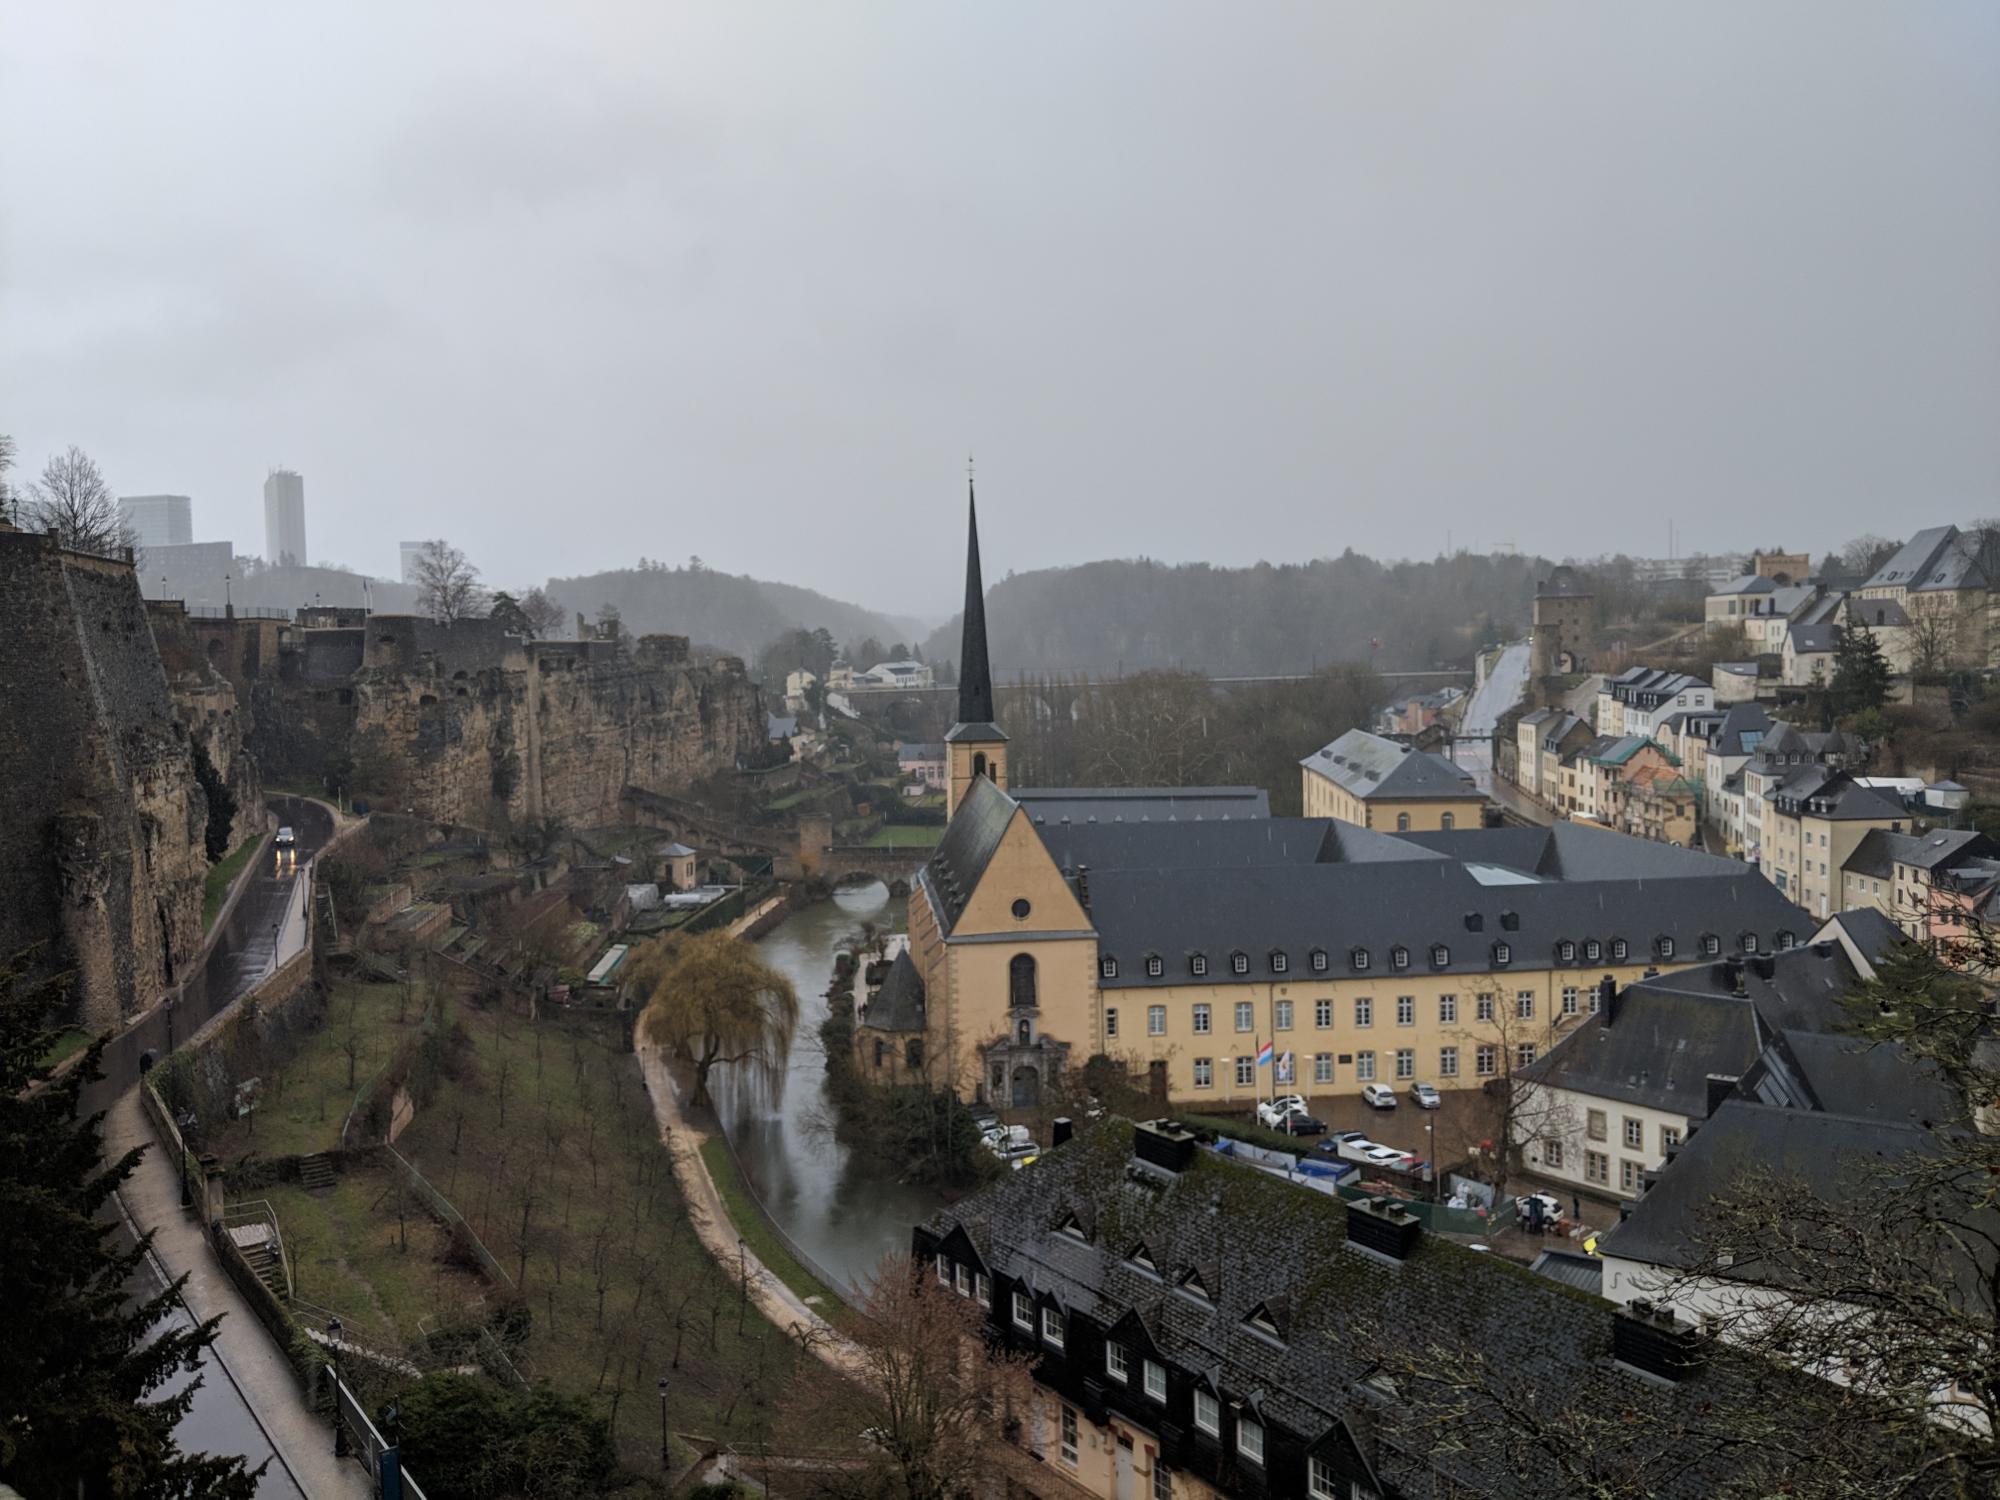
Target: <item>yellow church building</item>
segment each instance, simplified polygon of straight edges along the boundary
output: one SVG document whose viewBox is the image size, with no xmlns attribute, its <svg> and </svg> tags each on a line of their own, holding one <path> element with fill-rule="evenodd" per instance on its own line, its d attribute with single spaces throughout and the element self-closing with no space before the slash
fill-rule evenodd
<svg viewBox="0 0 2000 1500">
<path fill-rule="evenodd" d="M 909 950 L 892 981 L 895 1005 L 871 1006 L 859 1017 L 857 1055 L 921 1060 L 930 1082 L 995 1106 L 1028 1108 L 1093 1056 L 1107 1055 L 1176 1104 L 1240 1110 L 1269 1092 L 1354 1093 L 1370 1082 L 1472 1089 L 1532 1061 L 1591 1013 L 1602 980 L 1622 985 L 1656 971 L 1793 947 L 1815 927 L 1808 915 L 1741 863 L 1578 825 L 1483 829 L 1478 824 L 1396 833 L 1330 817 L 1271 818 L 1261 794 L 1249 788 L 1010 790 L 1006 735 L 994 721 L 975 515 L 971 526 L 957 724 L 948 736 L 950 825 L 909 895 Z"/>
</svg>

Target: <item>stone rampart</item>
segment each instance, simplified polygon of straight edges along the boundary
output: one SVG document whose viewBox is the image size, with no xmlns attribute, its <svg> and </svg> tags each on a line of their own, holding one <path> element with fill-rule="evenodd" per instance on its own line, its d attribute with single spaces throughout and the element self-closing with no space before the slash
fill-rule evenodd
<svg viewBox="0 0 2000 1500">
<path fill-rule="evenodd" d="M 8 899 L 0 902 L 0 953 L 35 946 L 38 972 L 74 971 L 77 1015 L 89 1027 L 111 1027 L 173 983 L 200 945 L 206 799 L 195 776 L 190 737 L 178 718 L 134 571 L 129 564 L 63 551 L 47 536 L 0 532 L 0 865 L 9 875 Z"/>
</svg>

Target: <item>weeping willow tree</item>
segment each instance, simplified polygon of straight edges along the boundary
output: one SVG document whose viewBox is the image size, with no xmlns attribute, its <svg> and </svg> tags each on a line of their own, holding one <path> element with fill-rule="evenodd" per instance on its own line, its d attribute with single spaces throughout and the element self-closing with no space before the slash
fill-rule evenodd
<svg viewBox="0 0 2000 1500">
<path fill-rule="evenodd" d="M 664 937 L 636 953 L 628 967 L 628 989 L 639 997 L 644 1007 L 637 1026 L 641 1040 L 662 1047 L 690 1064 L 695 1074 L 694 1106 L 711 1106 L 707 1079 L 717 1064 L 742 1065 L 765 1084 L 774 1087 L 785 1071 L 799 1014 L 799 1000 L 787 976 L 763 962 L 751 946 L 720 930 L 688 938 Z"/>
</svg>

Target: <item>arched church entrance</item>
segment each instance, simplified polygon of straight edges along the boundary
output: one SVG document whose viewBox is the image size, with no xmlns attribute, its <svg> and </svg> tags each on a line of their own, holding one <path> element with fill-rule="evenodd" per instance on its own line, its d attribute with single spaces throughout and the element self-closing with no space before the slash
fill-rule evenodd
<svg viewBox="0 0 2000 1500">
<path fill-rule="evenodd" d="M 1014 1068 L 1011 1081 L 1011 1107 L 1018 1109 L 1031 1109 L 1038 1105 L 1040 1097 L 1040 1077 L 1037 1069 L 1031 1066 L 1024 1065 Z"/>
</svg>

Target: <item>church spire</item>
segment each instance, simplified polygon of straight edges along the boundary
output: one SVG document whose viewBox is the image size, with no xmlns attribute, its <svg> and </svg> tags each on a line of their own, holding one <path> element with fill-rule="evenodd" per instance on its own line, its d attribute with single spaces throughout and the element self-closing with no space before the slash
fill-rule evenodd
<svg viewBox="0 0 2000 1500">
<path fill-rule="evenodd" d="M 990 724 L 994 721 L 994 704 L 989 661 L 973 477 L 968 467 L 968 499 L 969 533 L 959 672 L 958 720 L 959 725 Z"/>
</svg>

